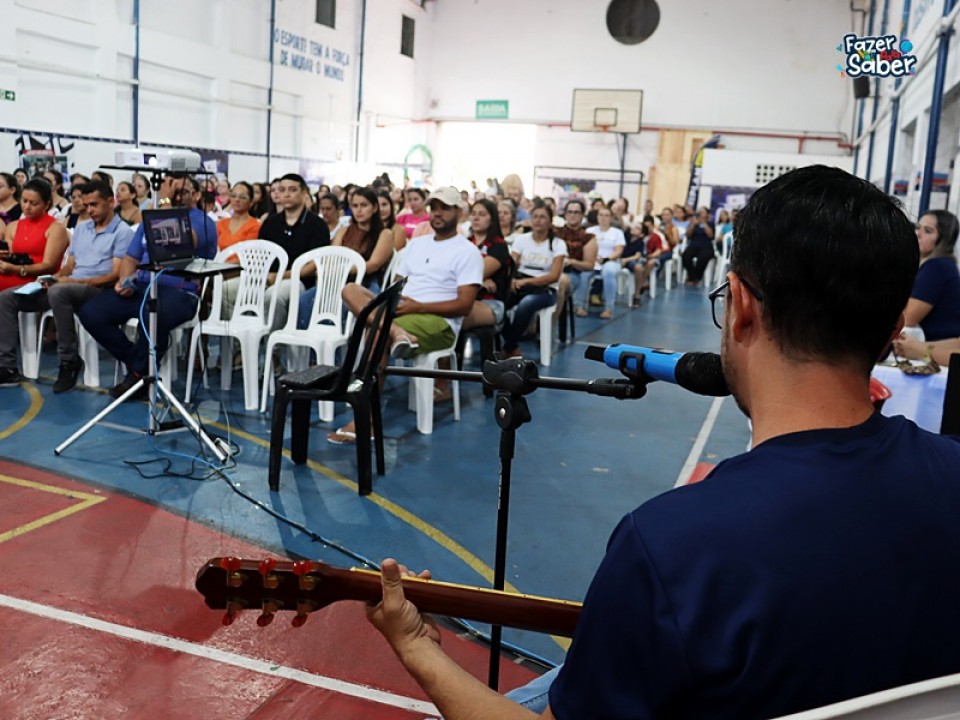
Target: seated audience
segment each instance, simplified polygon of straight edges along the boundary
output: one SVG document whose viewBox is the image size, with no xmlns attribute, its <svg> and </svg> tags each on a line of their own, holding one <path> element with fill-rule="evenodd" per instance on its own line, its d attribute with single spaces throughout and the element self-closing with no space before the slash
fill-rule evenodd
<svg viewBox="0 0 960 720">
<path fill-rule="evenodd" d="M 419 224 L 430 221 L 431 216 L 425 207 L 426 193 L 422 188 L 410 187 L 404 193 L 406 201 L 406 208 L 397 216 L 396 220 L 405 230 L 407 238 L 411 240 L 414 231 Z"/>
<path fill-rule="evenodd" d="M 42 275 L 54 274 L 59 269 L 68 244 L 68 236 L 62 224 L 58 223 L 48 214 L 52 200 L 52 189 L 49 183 L 40 177 L 26 182 L 21 194 L 22 216 L 6 227 L 4 237 L 8 250 L 0 250 L 0 387 L 16 386 L 23 380 L 17 368 L 17 350 L 19 339 L 18 313 L 22 310 L 31 311 L 35 306 L 39 312 L 43 300 L 30 295 L 17 295 L 16 290 Z M 26 263 L 11 263 L 15 253 L 29 256 Z"/>
<path fill-rule="evenodd" d="M 682 259 L 687 276 L 686 285 L 691 286 L 699 284 L 702 280 L 709 261 L 714 258 L 714 249 L 713 245 L 714 231 L 709 218 L 709 209 L 701 208 L 695 221 L 689 223 L 686 230 L 687 246 L 683 252 Z"/>
<path fill-rule="evenodd" d="M 463 205 L 459 191 L 452 187 L 440 187 L 431 194 L 426 204 L 430 211 L 433 234 L 412 239 L 402 254 L 396 272 L 397 277 L 406 278 L 403 294 L 390 335 L 390 353 L 397 357 L 406 357 L 454 347 L 463 318 L 471 312 L 483 277 L 483 257 L 474 245 L 458 233 Z M 344 287 L 343 298 L 351 312 L 357 315 L 374 296 L 370 291 L 354 282 Z M 355 425 L 353 421 L 327 436 L 333 444 L 355 443 Z"/>
<path fill-rule="evenodd" d="M 129 226 L 139 225 L 142 221 L 142 212 L 137 203 L 136 191 L 135 187 L 131 182 L 123 181 L 117 184 L 116 197 L 117 202 L 116 215 L 123 222 Z"/>
<path fill-rule="evenodd" d="M 50 183 L 53 192 L 52 196 L 51 207 L 49 213 L 57 220 L 61 221 L 66 218 L 69 211 L 69 201 L 62 195 L 63 189 L 63 177 L 59 171 L 54 169 L 43 172 L 42 177 Z"/>
<path fill-rule="evenodd" d="M 699 718 L 749 720 L 778 717 L 903 685 L 959 673 L 960 595 L 960 537 L 955 511 L 960 504 L 960 447 L 956 440 L 923 431 L 905 418 L 877 414 L 868 396 L 869 375 L 875 361 L 900 328 L 918 257 L 910 223 L 893 201 L 870 184 L 834 168 L 815 166 L 789 172 L 754 193 L 736 226 L 737 240 L 727 281 L 714 293 L 724 373 L 737 403 L 752 420 L 753 450 L 720 463 L 703 481 L 659 495 L 627 515 L 613 533 L 585 600 L 566 661 L 549 690 L 549 706 L 537 710 L 542 718 Z M 436 628 L 404 595 L 403 568 L 390 558 L 382 564 L 382 602 L 367 609 L 368 617 L 447 720 L 532 718 L 537 715 L 503 697 L 460 668 L 442 649 Z"/>
<path fill-rule="evenodd" d="M 917 224 L 917 235 L 920 251 L 920 265 L 911 295 L 904 311 L 906 326 L 918 326 L 923 330 L 926 341 L 935 341 L 960 336 L 960 274 L 954 252 L 960 229 L 956 215 L 943 210 L 934 210 L 922 216 Z"/>
<path fill-rule="evenodd" d="M 269 187 L 263 183 L 253 183 L 253 203 L 249 213 L 253 217 L 258 219 L 262 223 L 268 217 L 276 212 L 276 207 L 271 197 Z"/>
<path fill-rule="evenodd" d="M 518 270 L 511 284 L 511 294 L 508 299 L 508 307 L 516 307 L 514 315 L 506 321 L 503 331 L 504 344 L 503 350 L 506 355 L 513 357 L 521 356 L 523 352 L 519 348 L 519 342 L 537 312 L 556 303 L 557 288 L 567 251 L 564 241 L 556 236 L 552 225 L 552 215 L 547 205 L 541 204 L 533 208 L 531 219 L 533 230 L 516 238 L 510 250 Z"/>
<path fill-rule="evenodd" d="M 490 199 L 482 198 L 474 203 L 471 213 L 470 234 L 469 238 L 480 251 L 484 261 L 483 282 L 479 289 L 477 298 L 469 315 L 463 320 L 463 331 L 478 327 L 501 326 L 505 318 L 505 303 L 510 290 L 513 263 L 509 247 L 503 239 L 496 206 Z"/>
<path fill-rule="evenodd" d="M 619 261 L 626 243 L 624 232 L 619 228 L 612 226 L 613 215 L 610 209 L 603 207 L 598 210 L 597 216 L 598 224 L 587 231 L 596 238 L 597 246 L 597 260 L 594 269 L 600 272 L 602 277 L 605 308 L 600 315 L 601 319 L 612 319 L 616 296 L 617 278 L 621 266 Z"/>
<path fill-rule="evenodd" d="M 135 189 L 136 197 L 136 202 L 141 211 L 145 209 L 151 209 L 153 205 L 152 193 L 149 180 L 142 174 L 138 173 L 134 173 L 132 177 L 132 182 Z"/>
<path fill-rule="evenodd" d="M 587 301 L 598 251 L 595 235 L 584 227 L 585 203 L 578 199 L 570 199 L 564 209 L 564 225 L 555 232 L 564 241 L 567 250 L 564 269 L 559 281 L 557 299 L 557 310 L 562 309 L 568 294 L 572 293 L 575 312 L 578 317 L 587 317 Z"/>
<path fill-rule="evenodd" d="M 621 258 L 621 265 L 633 273 L 635 282 L 634 294 L 631 300 L 633 306 L 639 306 L 641 302 L 641 296 L 643 292 L 649 289 L 650 277 L 659 265 L 662 256 L 670 250 L 669 242 L 655 229 L 653 218 L 646 218 L 641 223 L 641 230 L 639 235 L 628 243 Z"/>
<path fill-rule="evenodd" d="M 89 299 L 80 306 L 77 315 L 86 330 L 126 368 L 125 377 L 108 392 L 117 399 L 132 389 L 137 382 L 149 372 L 149 334 L 140 326 L 135 342 L 128 339 L 125 330 L 126 321 L 139 316 L 152 275 L 148 272 L 138 270 L 139 265 L 149 262 L 143 223 L 135 232 L 120 264 L 119 278 L 114 287 Z M 167 349 L 172 329 L 189 320 L 196 314 L 198 305 L 198 284 L 192 280 L 162 273 L 157 280 L 158 303 L 156 337 L 151 339 L 155 344 L 158 364 Z M 174 205 L 188 209 L 197 258 L 213 258 L 217 250 L 216 227 L 197 206 L 200 195 L 200 185 L 193 176 L 177 179 L 167 176 L 158 192 L 160 205 Z M 131 397 L 146 398 L 149 385 L 144 385 Z"/>
<path fill-rule="evenodd" d="M 501 201 L 497 204 L 499 224 L 504 237 L 504 241 L 511 246 L 517 234 L 516 231 L 516 207 L 512 200 L 507 199 Z"/>
<path fill-rule="evenodd" d="M 83 200 L 82 186 L 89 182 L 89 180 L 83 183 L 71 185 L 71 202 L 65 223 L 67 230 L 73 230 L 77 224 L 91 220 L 85 204 Z"/>
<path fill-rule="evenodd" d="M 20 217 L 21 213 L 21 208 L 19 204 L 20 194 L 20 185 L 18 185 L 16 177 L 10 173 L 0 172 L 0 222 L 9 225 Z"/>
<path fill-rule="evenodd" d="M 519 224 L 530 220 L 530 215 L 524 194 L 524 189 L 522 181 L 518 174 L 508 174 L 500 184 L 505 198 L 512 201 L 516 210 L 516 219 Z"/>
<path fill-rule="evenodd" d="M 250 214 L 253 194 L 253 186 L 245 181 L 240 181 L 234 185 L 229 194 L 233 214 L 229 217 L 222 218 L 216 225 L 218 240 L 218 248 L 222 250 L 238 242 L 258 239 L 261 226 L 260 222 Z M 235 255 L 229 261 L 236 261 Z"/>
<path fill-rule="evenodd" d="M 98 170 L 91 173 L 90 179 L 105 182 L 111 189 L 113 188 L 114 180 L 112 175 L 102 170 Z"/>
<path fill-rule="evenodd" d="M 0 367 L 15 367 L 17 339 L 17 311 L 42 312 L 52 310 L 56 326 L 59 361 L 59 373 L 53 388 L 53 393 L 62 393 L 73 389 L 84 366 L 78 350 L 78 339 L 74 319 L 76 311 L 86 302 L 116 282 L 120 265 L 134 234 L 114 212 L 113 193 L 105 183 L 93 181 L 75 188 L 81 192 L 91 218 L 77 226 L 70 241 L 63 264 L 54 274 L 55 284 L 45 284 L 44 291 L 28 295 L 0 294 Z"/>
<path fill-rule="evenodd" d="M 22 167 L 15 169 L 13 175 L 17 186 L 21 191 L 25 185 L 28 181 L 30 179 L 26 169 Z"/>
<path fill-rule="evenodd" d="M 384 227 L 391 231 L 394 243 L 394 250 L 398 252 L 402 250 L 407 244 L 407 237 L 404 227 L 397 222 L 393 202 L 388 189 L 379 189 L 377 193 L 380 217 Z"/>
</svg>

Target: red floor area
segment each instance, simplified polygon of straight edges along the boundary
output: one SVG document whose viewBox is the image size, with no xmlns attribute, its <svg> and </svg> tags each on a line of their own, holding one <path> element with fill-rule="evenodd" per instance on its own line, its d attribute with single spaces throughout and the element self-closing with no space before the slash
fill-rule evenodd
<svg viewBox="0 0 960 720">
<path fill-rule="evenodd" d="M 423 718 L 424 710 L 405 710 L 404 699 L 426 700 L 364 617 L 357 603 L 340 603 L 312 615 L 303 629 L 291 629 L 288 616 L 281 616 L 268 628 L 257 628 L 254 612 L 242 615 L 232 627 L 221 626 L 220 613 L 208 610 L 192 585 L 197 570 L 207 558 L 224 554 L 262 558 L 264 551 L 157 508 L 22 466 L 0 461 L 0 600 L 5 606 L 0 609 L 0 719 L 37 720 L 131 717 L 198 718 L 366 718 Z M 487 655 L 484 649 L 448 633 L 443 642 L 448 652 L 478 677 L 485 676 Z M 10 481 L 17 478 L 79 493 L 103 495 L 106 500 L 62 517 L 53 515 L 83 500 L 85 496 L 66 496 L 41 487 L 23 487 Z M 502 685 L 508 689 L 529 680 L 531 672 L 505 661 L 501 671 Z M 382 703 L 352 695 L 364 691 L 359 685 L 394 694 Z M 270 667 L 288 668 L 309 674 L 293 680 L 271 674 Z M 127 627 L 152 633 L 144 638 L 124 636 Z M 326 678 L 351 684 L 326 690 Z M 227 664 L 235 658 L 263 671 Z M 213 649 L 213 657 L 197 657 Z M 97 628 L 99 620 L 112 625 Z"/>
</svg>

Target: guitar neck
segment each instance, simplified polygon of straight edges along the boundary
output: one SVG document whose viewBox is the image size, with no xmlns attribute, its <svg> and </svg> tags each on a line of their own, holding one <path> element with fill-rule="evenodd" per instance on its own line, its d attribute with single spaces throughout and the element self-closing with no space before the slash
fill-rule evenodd
<svg viewBox="0 0 960 720">
<path fill-rule="evenodd" d="M 525 595 L 415 578 L 403 578 L 404 595 L 422 612 L 452 616 L 497 625 L 568 637 L 572 637 L 581 608 L 579 603 Z M 367 602 L 378 602 L 381 597 L 380 573 L 364 570 L 352 569 L 340 571 L 345 574 L 344 585 L 351 588 L 351 599 Z"/>
<path fill-rule="evenodd" d="M 337 601 L 348 600 L 376 603 L 381 599 L 381 578 L 379 572 L 357 569 L 341 569 L 323 563 L 306 561 L 296 562 L 269 559 L 262 561 L 234 558 L 213 558 L 198 571 L 196 586 L 211 609 L 227 609 L 227 620 L 240 610 L 260 610 L 269 615 L 279 611 L 294 611 L 303 616 Z M 423 612 L 459 617 L 474 621 L 563 636 L 572 637 L 581 607 L 579 603 L 511 593 L 417 578 L 403 578 L 405 596 Z"/>
</svg>

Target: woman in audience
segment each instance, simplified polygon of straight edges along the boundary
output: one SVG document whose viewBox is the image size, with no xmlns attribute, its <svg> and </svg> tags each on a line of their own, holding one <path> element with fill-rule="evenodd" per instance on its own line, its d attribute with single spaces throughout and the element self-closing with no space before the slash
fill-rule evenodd
<svg viewBox="0 0 960 720">
<path fill-rule="evenodd" d="M 624 232 L 619 228 L 612 226 L 613 214 L 609 208 L 603 207 L 598 210 L 597 215 L 598 224 L 586 231 L 596 237 L 597 247 L 597 260 L 594 268 L 600 271 L 602 277 L 605 308 L 600 315 L 600 319 L 609 319 L 613 317 L 613 310 L 616 298 L 617 276 L 621 267 L 619 260 L 626 244 Z"/>
<path fill-rule="evenodd" d="M 920 326 L 927 342 L 960 337 L 960 276 L 954 251 L 960 229 L 957 217 L 948 211 L 936 210 L 923 215 L 918 222 L 917 231 L 921 262 L 911 294 L 904 313 L 906 326 Z"/>
<path fill-rule="evenodd" d="M 52 191 L 52 203 L 49 212 L 56 220 L 63 220 L 69 212 L 70 202 L 62 195 L 63 187 L 63 178 L 59 171 L 51 169 L 44 172 L 42 176 L 51 185 Z"/>
<path fill-rule="evenodd" d="M 511 293 L 508 299 L 508 306 L 517 306 L 513 318 L 506 321 L 503 332 L 505 353 L 511 357 L 521 356 L 519 341 L 537 312 L 556 303 L 556 293 L 566 254 L 565 242 L 555 236 L 552 224 L 552 215 L 548 207 L 542 204 L 533 208 L 531 219 L 533 230 L 516 238 L 510 250 L 518 271 L 511 284 Z"/>
<path fill-rule="evenodd" d="M 597 215 L 600 208 L 605 207 L 604 200 L 600 197 L 596 197 L 591 200 L 590 207 L 585 219 L 586 226 L 590 227 L 598 224 Z"/>
<path fill-rule="evenodd" d="M 9 225 L 21 216 L 21 208 L 19 204 L 20 190 L 16 177 L 12 174 L 4 172 L 0 172 L 0 222 Z"/>
<path fill-rule="evenodd" d="M 695 222 L 690 222 L 686 230 L 687 246 L 683 253 L 682 260 L 687 276 L 686 285 L 691 286 L 698 285 L 702 280 L 708 263 L 714 256 L 714 249 L 713 245 L 714 231 L 709 216 L 709 210 L 705 207 L 700 209 Z"/>
<path fill-rule="evenodd" d="M 618 198 L 609 202 L 608 206 L 612 214 L 612 219 L 611 223 L 613 227 L 618 228 L 624 231 L 626 237 L 634 223 L 634 218 L 629 212 L 629 201 L 625 198 Z"/>
<path fill-rule="evenodd" d="M 575 312 L 578 317 L 587 317 L 587 299 L 590 283 L 597 257 L 597 242 L 594 234 L 586 229 L 583 224 L 586 207 L 583 201 L 578 199 L 570 199 L 564 209 L 565 226 L 557 230 L 557 235 L 564 240 L 567 250 L 564 272 L 560 279 L 557 300 L 558 309 L 562 308 L 568 294 L 572 292 Z"/>
<path fill-rule="evenodd" d="M 516 236 L 515 230 L 516 222 L 516 208 L 512 200 L 506 199 L 500 201 L 497 206 L 499 223 L 505 242 L 511 246 Z"/>
<path fill-rule="evenodd" d="M 223 176 L 217 181 L 216 186 L 217 200 L 222 210 L 226 210 L 231 204 L 231 196 L 230 198 L 231 189 L 229 181 L 226 176 Z"/>
<path fill-rule="evenodd" d="M 408 239 L 412 238 L 414 229 L 421 223 L 429 221 L 430 215 L 425 207 L 426 193 L 422 188 L 411 187 L 405 191 L 406 207 L 403 212 L 398 215 L 396 219 L 399 224 L 403 226 Z"/>
<path fill-rule="evenodd" d="M 484 280 L 470 314 L 464 318 L 462 330 L 468 330 L 472 328 L 502 324 L 505 316 L 505 305 L 510 289 L 513 263 L 509 248 L 504 241 L 498 218 L 497 206 L 486 198 L 475 201 L 471 211 L 471 230 L 470 239 L 479 249 L 484 258 Z"/>
<path fill-rule="evenodd" d="M 261 224 L 258 219 L 250 215 L 253 195 L 253 186 L 244 181 L 235 183 L 229 195 L 230 205 L 233 211 L 232 216 L 221 219 L 216 223 L 219 249 L 223 249 L 241 241 L 258 239 Z M 232 256 L 228 261 L 233 262 L 237 261 L 236 256 Z"/>
<path fill-rule="evenodd" d="M 395 251 L 399 252 L 406 246 L 407 240 L 406 233 L 404 227 L 397 223 L 393 202 L 391 198 L 390 193 L 387 189 L 382 189 L 377 192 L 380 218 L 386 228 L 390 230 L 393 236 L 394 246 Z"/>
<path fill-rule="evenodd" d="M 15 170 L 13 174 L 17 186 L 19 190 L 22 190 L 26 183 L 29 179 L 29 176 L 25 168 L 21 167 Z"/>
<path fill-rule="evenodd" d="M 121 220 L 129 226 L 134 226 L 142 223 L 142 213 L 136 202 L 136 190 L 134 186 L 131 182 L 123 181 L 118 183 L 116 191 L 117 209 L 117 214 Z"/>
<path fill-rule="evenodd" d="M 319 214 L 327 225 L 330 238 L 334 238 L 343 223 L 341 223 L 340 202 L 335 195 L 331 193 L 327 193 L 319 198 Z"/>
<path fill-rule="evenodd" d="M 652 219 L 645 219 L 641 224 L 643 236 L 640 241 L 644 243 L 645 259 L 632 268 L 635 278 L 636 290 L 634 299 L 639 306 L 640 295 L 649 289 L 650 277 L 657 268 L 671 256 L 671 247 L 668 241 L 660 231 L 656 230 L 655 224 Z"/>
<path fill-rule="evenodd" d="M 112 190 L 114 182 L 113 176 L 105 171 L 98 170 L 91 173 L 91 179 L 98 180 L 105 182 Z"/>
<path fill-rule="evenodd" d="M 253 203 L 249 213 L 261 222 L 277 211 L 268 186 L 263 183 L 253 183 Z"/>
<path fill-rule="evenodd" d="M 83 194 L 81 189 L 83 184 L 74 184 L 71 188 L 71 202 L 65 224 L 68 230 L 73 230 L 79 222 L 84 222 L 90 218 L 85 205 L 82 199 Z"/>
<path fill-rule="evenodd" d="M 733 227 L 732 221 L 729 212 L 724 208 L 719 211 L 717 222 L 716 238 L 721 241 L 723 237 L 727 232 L 731 232 Z"/>
<path fill-rule="evenodd" d="M 151 189 L 149 180 L 143 175 L 139 173 L 134 173 L 132 177 L 132 181 L 136 194 L 136 202 L 141 211 L 145 209 L 151 209 L 153 206 Z"/>
<path fill-rule="evenodd" d="M 34 280 L 41 275 L 52 274 L 58 270 L 69 241 L 68 235 L 62 224 L 56 221 L 48 212 L 52 204 L 52 189 L 49 183 L 41 178 L 34 178 L 25 184 L 21 194 L 22 216 L 6 226 L 4 238 L 9 249 L 0 256 L 0 291 L 21 286 Z M 21 264 L 6 262 L 13 252 L 29 255 L 30 263 Z"/>
</svg>

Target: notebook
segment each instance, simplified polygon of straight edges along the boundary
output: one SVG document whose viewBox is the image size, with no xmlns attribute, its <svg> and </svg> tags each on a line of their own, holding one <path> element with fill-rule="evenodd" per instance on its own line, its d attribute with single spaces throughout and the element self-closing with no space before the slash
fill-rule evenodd
<svg viewBox="0 0 960 720">
<path fill-rule="evenodd" d="M 144 235 L 151 265 L 180 274 L 204 276 L 237 269 L 236 264 L 217 262 L 196 257 L 189 212 L 187 208 L 168 208 L 155 210 L 146 210 L 142 212 L 143 217 Z"/>
</svg>

